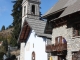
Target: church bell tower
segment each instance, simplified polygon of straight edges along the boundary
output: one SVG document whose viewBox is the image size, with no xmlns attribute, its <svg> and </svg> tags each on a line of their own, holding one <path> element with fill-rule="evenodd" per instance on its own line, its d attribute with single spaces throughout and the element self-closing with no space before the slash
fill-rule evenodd
<svg viewBox="0 0 80 60">
<path fill-rule="evenodd" d="M 39 8 L 40 2 L 39 0 L 23 0 L 22 5 L 22 26 L 23 24 L 23 23 L 25 19 L 25 18 L 34 19 L 36 20 L 40 18 L 39 17 L 40 13 L 39 15 L 40 10 L 40 6 Z"/>
</svg>

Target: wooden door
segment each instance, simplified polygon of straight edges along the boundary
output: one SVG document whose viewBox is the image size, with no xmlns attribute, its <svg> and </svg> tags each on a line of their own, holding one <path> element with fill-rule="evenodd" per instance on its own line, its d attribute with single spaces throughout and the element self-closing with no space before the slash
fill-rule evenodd
<svg viewBox="0 0 80 60">
<path fill-rule="evenodd" d="M 35 52 L 33 50 L 32 55 L 32 60 L 35 60 Z"/>
<path fill-rule="evenodd" d="M 62 56 L 58 56 L 58 60 L 66 60 L 66 55 L 60 55 Z"/>
</svg>

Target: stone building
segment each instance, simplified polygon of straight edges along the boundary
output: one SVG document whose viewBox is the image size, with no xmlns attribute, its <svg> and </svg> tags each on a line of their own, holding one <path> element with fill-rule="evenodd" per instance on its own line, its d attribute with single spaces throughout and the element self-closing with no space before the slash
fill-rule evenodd
<svg viewBox="0 0 80 60">
<path fill-rule="evenodd" d="M 79 52 L 80 48 L 80 0 L 59 0 L 47 13 L 42 16 L 44 17 L 42 18 L 47 19 L 47 25 L 46 23 L 45 33 L 48 34 L 52 34 L 52 41 L 48 41 L 48 43 L 46 47 L 46 52 L 47 52 L 49 57 L 52 57 L 53 60 L 80 60 L 80 50 Z"/>
</svg>

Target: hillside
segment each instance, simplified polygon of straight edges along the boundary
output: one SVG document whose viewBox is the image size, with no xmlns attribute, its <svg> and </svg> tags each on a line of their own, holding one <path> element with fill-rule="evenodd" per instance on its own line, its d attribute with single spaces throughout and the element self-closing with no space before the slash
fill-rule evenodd
<svg viewBox="0 0 80 60">
<path fill-rule="evenodd" d="M 14 28 L 9 28 L 9 29 L 1 31 L 0 32 L 0 41 L 3 37 L 4 38 L 8 41 L 8 45 L 10 43 L 11 35 L 12 32 Z"/>
<path fill-rule="evenodd" d="M 0 31 L 0 36 L 2 36 L 6 38 L 7 36 L 11 35 L 11 34 L 13 30 L 13 28 L 11 28 L 6 30 Z"/>
</svg>

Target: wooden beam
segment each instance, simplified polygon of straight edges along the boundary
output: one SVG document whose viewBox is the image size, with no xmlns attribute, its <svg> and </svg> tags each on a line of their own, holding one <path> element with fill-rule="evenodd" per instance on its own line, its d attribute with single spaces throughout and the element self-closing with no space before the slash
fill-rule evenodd
<svg viewBox="0 0 80 60">
<path fill-rule="evenodd" d="M 30 27 L 28 25 L 26 32 L 25 33 L 24 39 L 25 41 L 28 37 L 30 32 Z"/>
</svg>

